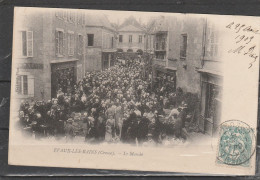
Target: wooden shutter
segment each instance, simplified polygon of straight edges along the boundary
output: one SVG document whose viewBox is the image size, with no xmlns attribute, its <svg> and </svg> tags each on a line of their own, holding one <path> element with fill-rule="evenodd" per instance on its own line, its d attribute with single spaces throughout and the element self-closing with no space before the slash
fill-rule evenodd
<svg viewBox="0 0 260 180">
<path fill-rule="evenodd" d="M 62 32 L 62 44 L 61 51 L 62 49 L 61 54 L 65 56 L 65 51 L 66 53 L 65 49 L 66 41 L 66 33 L 64 32 Z"/>
<path fill-rule="evenodd" d="M 75 34 L 71 34 L 72 38 L 72 55 L 74 55 L 75 48 L 76 42 L 75 44 L 76 38 L 75 39 L 76 34 L 74 35 Z"/>
<path fill-rule="evenodd" d="M 58 36 L 58 32 L 56 29 L 55 34 L 55 51 L 57 57 L 59 53 L 59 41 Z"/>
<path fill-rule="evenodd" d="M 20 88 L 22 87 L 21 84 L 22 80 L 21 82 L 21 76 L 19 75 L 17 75 L 16 80 L 16 92 L 19 94 L 21 94 L 22 89 Z"/>
<path fill-rule="evenodd" d="M 69 33 L 67 34 L 68 42 L 67 40 L 68 48 L 68 55 L 71 55 L 71 34 Z"/>
<path fill-rule="evenodd" d="M 24 95 L 28 95 L 28 76 L 27 75 L 23 75 L 22 78 L 22 85 L 23 83 L 22 87 L 22 91 Z"/>
<path fill-rule="evenodd" d="M 34 96 L 34 76 L 30 75 L 26 76 L 28 77 L 28 81 L 27 79 L 28 83 L 27 82 L 28 85 L 28 95 L 32 97 Z"/>
<path fill-rule="evenodd" d="M 33 57 L 33 31 L 27 31 L 27 56 L 29 57 Z"/>
</svg>

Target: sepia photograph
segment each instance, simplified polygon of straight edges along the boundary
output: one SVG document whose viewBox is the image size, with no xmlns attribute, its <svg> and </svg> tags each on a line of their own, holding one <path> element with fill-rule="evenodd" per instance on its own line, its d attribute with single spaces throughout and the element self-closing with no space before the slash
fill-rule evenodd
<svg viewBox="0 0 260 180">
<path fill-rule="evenodd" d="M 89 13 L 82 10 L 74 10 L 59 9 L 25 14 L 23 28 L 28 30 L 21 30 L 18 35 L 21 55 L 16 73 L 16 91 L 19 104 L 19 125 L 22 132 L 29 138 L 44 140 L 53 139 L 67 141 L 83 141 L 87 143 L 129 143 L 139 145 L 149 144 L 160 145 L 173 145 L 177 143 L 184 143 L 192 137 L 199 137 L 205 134 L 209 136 L 213 135 L 219 123 L 222 85 L 221 60 L 216 58 L 218 51 L 218 43 L 217 32 L 212 23 L 207 22 L 207 18 L 175 17 L 169 17 L 161 15 L 145 18 L 140 15 L 127 15 L 117 18 L 105 14 Z"/>
<path fill-rule="evenodd" d="M 43 144 L 55 146 L 50 159 L 55 160 L 56 153 L 94 154 L 117 156 L 145 156 L 145 152 L 161 152 L 159 158 L 165 151 L 183 153 L 180 148 L 189 149 L 211 148 L 210 155 L 214 158 L 206 172 L 220 173 L 222 170 L 214 170 L 215 165 L 220 168 L 230 165 L 250 167 L 253 172 L 254 166 L 249 159 L 253 156 L 255 139 L 256 129 L 257 93 L 259 53 L 258 44 L 253 44 L 259 41 L 259 32 L 250 24 L 242 24 L 248 19 L 236 19 L 206 15 L 182 14 L 148 12 L 104 11 L 98 10 L 15 7 L 11 102 L 9 158 L 20 165 L 34 165 L 33 163 L 16 157 L 25 149 L 43 148 Z M 185 158 L 182 165 L 177 168 L 167 166 L 165 170 L 183 172 L 204 172 L 203 168 L 199 169 L 184 168 L 187 155 L 174 155 Z M 131 152 L 120 152 L 77 149 L 77 145 L 85 147 L 125 149 L 134 148 Z M 245 114 L 251 113 L 251 118 L 248 122 L 236 109 L 240 109 Z M 58 161 L 49 166 L 62 166 L 61 154 Z M 133 166 L 119 164 L 125 169 L 136 170 Z M 251 83 L 239 77 L 253 77 Z M 155 166 L 150 167 L 137 170 L 156 170 Z M 39 162 L 35 165 L 48 166 L 48 163 Z M 242 94 L 249 95 L 250 105 Z M 77 165 L 68 165 L 68 160 L 64 167 L 77 167 Z M 92 168 L 97 166 L 84 164 L 81 166 Z M 248 108 L 241 109 L 241 102 Z M 240 171 L 235 168 L 231 173 Z M 65 145 L 73 149 L 66 150 Z M 248 169 L 244 169 L 241 173 L 246 173 Z M 234 121 L 235 117 L 242 122 Z M 158 171 L 164 171 L 163 166 Z M 38 156 L 42 152 L 37 150 Z M 236 89 L 241 86 L 246 88 Z"/>
</svg>

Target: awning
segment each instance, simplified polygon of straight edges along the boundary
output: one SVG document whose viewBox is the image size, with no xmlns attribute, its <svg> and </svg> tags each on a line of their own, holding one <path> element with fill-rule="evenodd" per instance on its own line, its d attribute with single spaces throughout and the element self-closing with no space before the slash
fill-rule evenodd
<svg viewBox="0 0 260 180">
<path fill-rule="evenodd" d="M 63 59 L 61 60 L 53 60 L 49 62 L 52 64 L 58 63 L 62 63 L 71 62 L 78 61 L 78 59 Z"/>
<path fill-rule="evenodd" d="M 212 70 L 205 69 L 201 68 L 202 69 L 198 69 L 196 70 L 200 73 L 206 73 L 219 76 L 223 76 L 223 74 L 221 72 Z"/>
</svg>

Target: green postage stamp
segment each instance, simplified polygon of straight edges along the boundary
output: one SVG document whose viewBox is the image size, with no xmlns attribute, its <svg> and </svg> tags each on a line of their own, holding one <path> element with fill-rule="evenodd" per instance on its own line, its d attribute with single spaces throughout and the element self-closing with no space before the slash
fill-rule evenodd
<svg viewBox="0 0 260 180">
<path fill-rule="evenodd" d="M 246 167 L 249 167 L 250 163 L 250 160 L 255 151 L 255 140 L 256 140 L 254 132 L 252 128 L 247 124 L 241 121 L 237 120 L 229 120 L 221 124 L 219 130 L 220 130 L 219 134 L 220 136 L 218 149 L 217 156 L 217 163 L 220 164 L 234 165 Z"/>
</svg>

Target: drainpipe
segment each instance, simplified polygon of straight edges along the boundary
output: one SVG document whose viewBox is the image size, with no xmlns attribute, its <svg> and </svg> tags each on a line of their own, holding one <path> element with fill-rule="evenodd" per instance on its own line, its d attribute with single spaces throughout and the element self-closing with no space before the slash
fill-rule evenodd
<svg viewBox="0 0 260 180">
<path fill-rule="evenodd" d="M 169 46 L 169 25 L 167 28 L 167 43 L 165 49 L 166 47 L 166 67 L 168 67 L 168 60 Z"/>
<path fill-rule="evenodd" d="M 207 32 L 207 21 L 206 17 L 203 21 L 203 27 L 202 42 L 202 46 L 201 63 L 201 67 L 199 68 L 203 68 L 204 64 L 206 50 L 206 46 Z M 202 114 L 202 102 L 203 90 L 202 75 L 200 72 L 200 99 L 199 104 L 200 102 L 199 108 L 200 106 L 199 112 L 201 113 L 198 113 L 204 117 L 204 114 Z M 204 126 L 202 130 L 201 128 L 200 125 L 200 121 L 199 124 L 199 129 L 203 131 L 204 134 L 205 132 L 205 120 L 203 119 L 204 123 L 203 121 Z"/>
<path fill-rule="evenodd" d="M 85 49 L 86 41 L 86 40 L 87 34 L 84 39 L 84 35 L 83 38 L 83 48 L 82 46 L 83 50 L 83 79 L 85 77 L 86 73 L 86 66 L 85 68 L 86 63 L 85 65 L 86 61 L 85 63 L 86 57 L 86 47 Z"/>
</svg>

